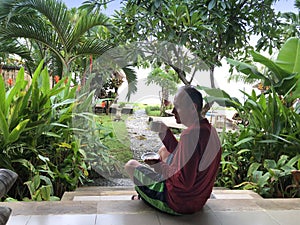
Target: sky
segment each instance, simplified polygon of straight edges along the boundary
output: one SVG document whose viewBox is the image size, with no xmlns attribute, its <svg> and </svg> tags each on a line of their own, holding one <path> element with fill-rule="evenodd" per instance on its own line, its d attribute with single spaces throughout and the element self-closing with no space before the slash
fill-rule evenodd
<svg viewBox="0 0 300 225">
<path fill-rule="evenodd" d="M 111 15 L 113 14 L 114 10 L 119 9 L 121 5 L 121 3 L 120 5 L 121 0 L 113 0 L 112 2 L 108 3 L 106 11 L 106 14 Z M 80 7 L 82 3 L 86 1 L 87 0 L 61 0 L 66 4 L 68 8 L 76 7 Z"/>
</svg>

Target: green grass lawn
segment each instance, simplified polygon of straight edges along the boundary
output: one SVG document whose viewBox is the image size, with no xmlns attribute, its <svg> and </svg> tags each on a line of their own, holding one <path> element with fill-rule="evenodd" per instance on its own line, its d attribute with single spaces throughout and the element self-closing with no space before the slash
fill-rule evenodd
<svg viewBox="0 0 300 225">
<path fill-rule="evenodd" d="M 108 130 L 102 132 L 106 132 L 111 131 L 112 136 L 107 136 L 106 138 L 102 140 L 104 145 L 108 147 L 109 149 L 110 154 L 116 159 L 122 163 L 126 163 L 128 160 L 132 158 L 132 152 L 130 148 L 130 139 L 127 131 L 125 122 L 128 117 L 128 115 L 122 115 L 122 120 L 118 121 L 114 121 L 114 115 L 110 114 L 109 115 L 101 114 L 99 116 L 104 127 L 108 128 Z"/>
<path fill-rule="evenodd" d="M 125 121 L 131 116 L 129 115 L 122 114 L 122 120 L 118 121 L 114 121 L 115 115 L 113 114 L 107 114 L 109 115 L 104 114 L 98 114 L 103 127 L 106 128 L 101 131 L 101 137 L 107 133 L 112 133 L 104 139 L 102 141 L 105 146 L 108 147 L 110 155 L 114 157 L 117 160 L 122 163 L 126 163 L 128 160 L 132 159 L 133 155 L 130 146 L 130 138 L 127 131 Z M 160 106 L 156 105 L 151 106 L 147 105 L 139 104 L 135 104 L 135 109 L 139 108 L 140 109 L 144 108 L 149 116 L 159 116 L 160 112 Z"/>
</svg>

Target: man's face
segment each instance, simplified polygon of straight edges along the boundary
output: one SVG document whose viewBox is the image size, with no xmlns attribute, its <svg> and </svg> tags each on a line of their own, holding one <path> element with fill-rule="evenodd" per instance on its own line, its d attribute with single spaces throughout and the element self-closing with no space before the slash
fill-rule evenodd
<svg viewBox="0 0 300 225">
<path fill-rule="evenodd" d="M 187 109 L 185 107 L 185 103 L 183 101 L 183 91 L 182 91 L 178 93 L 177 93 L 174 98 L 174 107 L 172 111 L 172 112 L 174 115 L 177 123 L 179 124 L 183 123 L 184 124 L 187 112 Z"/>
<path fill-rule="evenodd" d="M 172 111 L 172 113 L 173 113 L 177 123 L 182 124 L 189 126 L 192 121 L 194 121 L 195 117 L 197 117 L 197 115 L 195 107 L 192 101 L 189 97 L 185 96 L 187 95 L 184 91 L 180 91 L 175 95 L 174 100 L 174 107 Z"/>
<path fill-rule="evenodd" d="M 177 110 L 174 104 L 174 107 L 172 111 L 172 112 L 174 115 L 176 122 L 176 123 L 181 124 L 180 118 Z"/>
</svg>

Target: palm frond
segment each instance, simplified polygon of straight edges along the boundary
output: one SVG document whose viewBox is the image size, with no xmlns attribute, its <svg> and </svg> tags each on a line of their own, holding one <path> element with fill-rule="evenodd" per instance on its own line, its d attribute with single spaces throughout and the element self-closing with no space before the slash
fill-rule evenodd
<svg viewBox="0 0 300 225">
<path fill-rule="evenodd" d="M 8 20 L 14 15 L 18 13 L 16 11 L 18 7 L 16 7 L 16 5 L 18 1 L 14 0 L 4 0 L 0 1 L 0 21 Z"/>
<path fill-rule="evenodd" d="M 10 18 L 17 17 L 22 18 L 27 15 L 35 13 L 35 18 L 30 22 L 34 23 L 41 16 L 46 18 L 50 23 L 52 27 L 60 37 L 61 41 L 64 47 L 66 42 L 65 37 L 70 33 L 71 27 L 70 25 L 71 17 L 67 7 L 61 0 L 27 0 L 15 1 L 11 0 L 9 5 L 8 3 L 4 4 L 6 16 L 9 12 Z"/>
<path fill-rule="evenodd" d="M 137 75 L 135 70 L 128 66 L 127 67 L 123 67 L 122 69 L 124 72 L 126 76 L 126 79 L 128 83 L 128 92 L 126 97 L 129 102 L 131 95 L 137 91 Z"/>
<path fill-rule="evenodd" d="M 51 71 L 51 75 L 62 75 L 64 70 L 63 65 L 60 59 L 57 55 L 53 54 L 51 54 L 48 58 L 46 62 L 48 66 Z"/>
<path fill-rule="evenodd" d="M 91 40 L 87 40 L 80 46 L 76 49 L 76 57 L 84 55 L 93 55 L 98 56 L 102 55 L 106 52 L 114 47 L 115 46 L 109 43 L 110 42 L 99 40 L 93 39 Z"/>
<path fill-rule="evenodd" d="M 33 22 L 32 24 L 32 19 L 34 19 L 30 16 L 24 16 L 21 18 L 15 18 L 5 27 L 0 27 L 0 34 L 2 38 L 26 38 L 34 40 L 44 44 L 45 45 L 58 54 L 59 54 L 58 35 L 51 29 L 49 29 L 49 24 L 48 24 L 44 21 L 40 19 L 35 20 L 34 24 Z"/>
<path fill-rule="evenodd" d="M 74 27 L 68 36 L 68 41 L 66 44 L 66 46 L 68 50 L 72 49 L 75 45 L 82 37 L 84 35 L 93 28 L 98 26 L 102 26 L 108 28 L 106 29 L 110 29 L 114 26 L 109 22 L 109 18 L 105 15 L 100 13 L 101 14 L 93 14 L 91 15 L 87 14 L 87 11 L 79 11 L 79 16 Z"/>
<path fill-rule="evenodd" d="M 38 49 L 42 52 L 48 49 L 54 54 L 55 59 L 60 59 L 61 63 L 68 67 L 74 59 L 81 57 L 87 58 L 91 55 L 98 57 L 103 54 L 113 47 L 110 40 L 104 41 L 100 39 L 90 38 L 90 34 L 96 27 L 103 27 L 110 30 L 113 26 L 108 17 L 103 14 L 99 13 L 91 15 L 86 10 L 70 11 L 61 0 L 5 0 L 0 3 L 4 8 L 5 13 L 0 13 L 0 20 L 2 17 L 4 26 L 0 26 L 0 36 L 3 38 L 24 38 L 43 45 Z M 54 66 L 58 68 L 61 66 Z"/>
<path fill-rule="evenodd" d="M 0 42 L 0 52 L 3 53 L 15 54 L 28 61 L 33 61 L 30 51 L 24 46 L 19 45 L 17 41 L 12 39 L 1 39 Z"/>
</svg>

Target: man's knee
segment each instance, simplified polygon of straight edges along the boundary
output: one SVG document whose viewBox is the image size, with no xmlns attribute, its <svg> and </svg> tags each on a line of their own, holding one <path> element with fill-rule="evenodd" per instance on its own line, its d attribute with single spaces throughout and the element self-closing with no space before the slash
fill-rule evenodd
<svg viewBox="0 0 300 225">
<path fill-rule="evenodd" d="M 139 166 L 140 164 L 138 161 L 134 160 L 129 160 L 125 165 L 125 167 L 124 165 L 125 170 L 132 179 L 133 175 L 135 168 Z"/>
<path fill-rule="evenodd" d="M 131 167 L 136 167 L 138 162 L 135 160 L 132 159 L 128 161 L 125 165 L 125 169 Z"/>
</svg>

